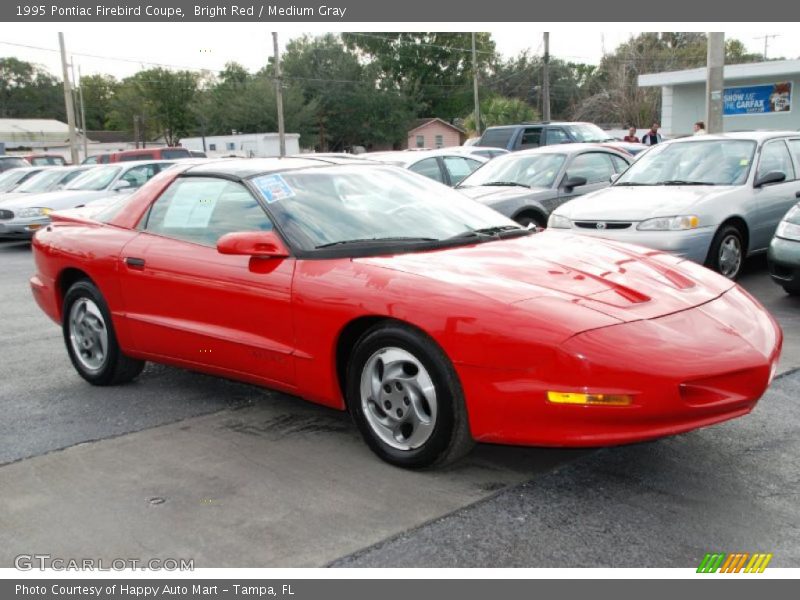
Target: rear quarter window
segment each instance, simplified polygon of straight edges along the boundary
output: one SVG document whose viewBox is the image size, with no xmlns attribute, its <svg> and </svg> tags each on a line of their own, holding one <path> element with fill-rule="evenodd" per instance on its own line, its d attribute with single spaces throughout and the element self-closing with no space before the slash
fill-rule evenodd
<svg viewBox="0 0 800 600">
<path fill-rule="evenodd" d="M 502 148 L 508 148 L 509 143 L 515 131 L 515 128 L 502 128 L 494 129 L 490 128 L 485 131 L 478 144 L 478 145 Z"/>
</svg>

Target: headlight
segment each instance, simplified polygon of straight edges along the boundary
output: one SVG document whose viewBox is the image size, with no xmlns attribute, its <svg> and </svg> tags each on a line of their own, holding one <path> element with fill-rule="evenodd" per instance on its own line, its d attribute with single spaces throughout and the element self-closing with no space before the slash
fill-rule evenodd
<svg viewBox="0 0 800 600">
<path fill-rule="evenodd" d="M 637 228 L 638 230 L 657 231 L 667 231 L 688 230 L 697 228 L 699 223 L 699 218 L 694 215 L 688 215 L 686 216 L 660 217 L 646 220 L 640 223 Z"/>
<path fill-rule="evenodd" d="M 800 241 L 800 225 L 792 223 L 783 220 L 778 226 L 775 235 L 780 238 L 797 241 Z"/>
<path fill-rule="evenodd" d="M 551 214 L 548 221 L 548 228 L 560 228 L 569 229 L 573 226 L 571 220 L 561 215 Z"/>
<path fill-rule="evenodd" d="M 29 218 L 41 216 L 45 216 L 49 215 L 53 211 L 50 208 L 32 207 L 29 208 L 23 208 L 15 212 L 17 217 L 22 218 Z"/>
</svg>

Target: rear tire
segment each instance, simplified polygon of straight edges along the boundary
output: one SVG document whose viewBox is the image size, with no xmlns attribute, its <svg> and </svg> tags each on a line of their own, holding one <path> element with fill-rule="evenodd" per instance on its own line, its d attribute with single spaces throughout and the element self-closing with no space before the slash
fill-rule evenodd
<svg viewBox="0 0 800 600">
<path fill-rule="evenodd" d="M 723 225 L 717 232 L 712 241 L 705 265 L 731 280 L 735 280 L 741 271 L 746 252 L 743 241 L 744 237 L 740 229 L 734 225 Z"/>
<path fill-rule="evenodd" d="M 92 282 L 84 279 L 76 282 L 69 289 L 64 299 L 62 328 L 65 342 L 71 362 L 80 376 L 93 385 L 106 386 L 121 384 L 132 380 L 141 373 L 145 365 L 144 361 L 130 358 L 123 354 L 118 344 L 110 312 L 102 294 Z"/>
<path fill-rule="evenodd" d="M 463 395 L 457 375 L 450 361 L 436 343 L 410 327 L 395 323 L 377 326 L 366 332 L 357 343 L 348 363 L 346 385 L 346 393 L 348 408 L 368 446 L 384 461 L 404 468 L 422 468 L 454 462 L 469 452 L 474 445 L 469 429 Z"/>
</svg>

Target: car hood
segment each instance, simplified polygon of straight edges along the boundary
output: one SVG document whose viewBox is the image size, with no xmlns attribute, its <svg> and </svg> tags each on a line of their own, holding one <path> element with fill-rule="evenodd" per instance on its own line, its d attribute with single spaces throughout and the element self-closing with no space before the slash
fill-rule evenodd
<svg viewBox="0 0 800 600">
<path fill-rule="evenodd" d="M 511 305 L 546 300 L 561 300 L 600 312 L 620 322 L 650 319 L 688 309 L 713 300 L 733 287 L 734 283 L 698 265 L 651 249 L 590 237 L 547 231 L 527 237 L 503 240 L 437 251 L 380 257 L 359 258 L 354 261 L 406 273 L 456 286 L 466 293 L 478 293 L 494 301 Z"/>
<path fill-rule="evenodd" d="M 732 186 L 612 186 L 574 199 L 559 207 L 555 212 L 573 220 L 616 220 L 639 221 L 655 217 L 691 214 L 700 202 L 705 202 L 734 192 L 739 188 Z"/>
<path fill-rule="evenodd" d="M 21 194 L 14 198 L 1 202 L 3 209 L 11 209 L 29 207 L 44 207 L 56 210 L 75 207 L 87 204 L 110 194 L 106 190 L 94 191 L 70 190 L 72 191 L 59 191 L 40 193 Z"/>
<path fill-rule="evenodd" d="M 533 199 L 542 199 L 550 197 L 554 194 L 554 191 L 547 188 L 536 187 L 534 188 L 525 188 L 517 186 L 476 186 L 472 187 L 457 188 L 457 191 L 475 200 L 488 205 L 497 204 L 507 200 L 520 198 Z"/>
</svg>

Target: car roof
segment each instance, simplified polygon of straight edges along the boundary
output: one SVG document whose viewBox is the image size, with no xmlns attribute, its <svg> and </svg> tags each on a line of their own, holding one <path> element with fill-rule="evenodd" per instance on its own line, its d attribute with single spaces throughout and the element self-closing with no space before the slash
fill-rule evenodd
<svg viewBox="0 0 800 600">
<path fill-rule="evenodd" d="M 775 138 L 789 137 L 800 138 L 800 132 L 788 130 L 780 131 L 771 131 L 763 130 L 761 131 L 749 131 L 729 132 L 721 134 L 708 134 L 700 136 L 690 136 L 679 138 L 672 140 L 667 140 L 670 144 L 694 141 L 734 139 L 758 141 L 762 141 Z"/>
<path fill-rule="evenodd" d="M 437 149 L 433 150 L 418 150 L 367 153 L 363 155 L 367 159 L 375 161 L 386 161 L 408 165 L 428 158 L 442 156 L 455 156 L 464 157 L 479 161 L 486 161 L 485 157 L 471 154 L 467 151 L 461 150 L 459 145 L 458 147 Z"/>
<path fill-rule="evenodd" d="M 525 122 L 511 125 L 493 126 L 486 128 L 488 129 L 500 129 L 517 128 L 529 126 L 569 125 L 588 124 L 592 124 L 592 123 L 581 121 L 541 121 L 537 122 Z"/>
<path fill-rule="evenodd" d="M 215 160 L 210 160 L 201 164 L 193 165 L 183 171 L 184 174 L 218 176 L 229 177 L 243 179 L 258 175 L 312 167 L 326 167 L 341 165 L 350 165 L 357 164 L 357 161 L 332 158 L 299 158 L 289 157 L 281 158 L 276 157 L 272 158 L 235 158 Z M 370 164 L 370 161 L 363 161 L 363 164 Z"/>
<path fill-rule="evenodd" d="M 626 158 L 630 158 L 630 156 L 612 146 L 606 145 L 603 143 L 564 143 L 517 151 L 503 156 L 503 157 L 512 156 L 522 156 L 540 154 L 562 154 L 571 155 L 591 151 L 603 151 Z"/>
</svg>

